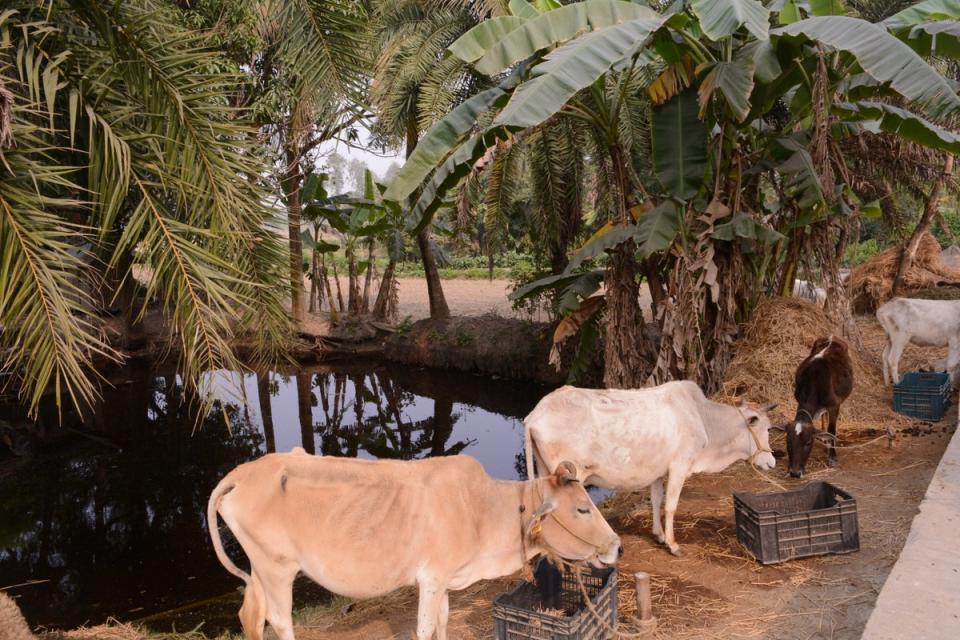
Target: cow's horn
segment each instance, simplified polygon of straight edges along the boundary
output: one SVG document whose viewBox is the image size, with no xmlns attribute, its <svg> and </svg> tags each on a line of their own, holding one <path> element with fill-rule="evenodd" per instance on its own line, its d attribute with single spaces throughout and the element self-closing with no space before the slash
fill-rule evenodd
<svg viewBox="0 0 960 640">
<path fill-rule="evenodd" d="M 779 403 L 772 403 L 763 408 L 764 413 L 768 413 L 772 411 L 777 408 L 778 404 Z"/>
<path fill-rule="evenodd" d="M 572 463 L 568 461 L 563 461 L 556 467 L 555 474 L 561 483 L 578 482 L 576 466 Z"/>
</svg>

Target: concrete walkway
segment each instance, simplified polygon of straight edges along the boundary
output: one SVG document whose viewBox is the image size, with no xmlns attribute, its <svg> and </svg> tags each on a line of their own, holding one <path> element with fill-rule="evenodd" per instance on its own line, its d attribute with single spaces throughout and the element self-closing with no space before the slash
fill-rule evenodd
<svg viewBox="0 0 960 640">
<path fill-rule="evenodd" d="M 933 477 L 913 523 L 903 551 L 883 587 L 861 640 L 957 640 L 960 636 L 960 428 L 954 434 Z"/>
</svg>

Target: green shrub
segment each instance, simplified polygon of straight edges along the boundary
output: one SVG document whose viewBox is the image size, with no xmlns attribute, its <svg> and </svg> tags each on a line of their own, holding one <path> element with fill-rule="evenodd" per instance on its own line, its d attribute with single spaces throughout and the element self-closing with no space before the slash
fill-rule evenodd
<svg viewBox="0 0 960 640">
<path fill-rule="evenodd" d="M 876 255 L 882 250 L 875 238 L 849 245 L 846 250 L 844 260 L 845 266 L 852 267 L 862 263 Z"/>
</svg>

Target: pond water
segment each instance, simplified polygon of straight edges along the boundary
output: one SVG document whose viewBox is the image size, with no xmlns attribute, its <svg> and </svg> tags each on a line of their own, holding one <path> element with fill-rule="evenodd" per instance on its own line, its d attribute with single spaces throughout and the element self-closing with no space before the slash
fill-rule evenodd
<svg viewBox="0 0 960 640">
<path fill-rule="evenodd" d="M 29 422 L 20 408 L 0 405 L 0 588 L 16 598 L 31 625 L 58 628 L 100 623 L 112 616 L 123 621 L 141 621 L 157 629 L 190 629 L 203 620 L 205 633 L 237 628 L 240 582 L 221 567 L 211 548 L 204 515 L 209 494 L 220 478 L 238 464 L 271 451 L 287 452 L 298 445 L 315 454 L 372 458 L 416 458 L 464 453 L 475 456 L 495 478 L 516 479 L 524 475 L 522 419 L 547 390 L 541 387 L 456 373 L 365 363 L 361 365 L 305 368 L 289 374 L 244 375 L 216 372 L 217 409 L 197 424 L 178 377 L 169 370 L 124 369 L 94 409 L 83 416 L 67 412 L 59 425 L 54 407 L 43 405 L 37 419 Z M 299 605 L 323 597 L 321 590 L 299 583 L 294 591 Z M 228 552 L 246 567 L 240 547 L 228 545 Z"/>
</svg>

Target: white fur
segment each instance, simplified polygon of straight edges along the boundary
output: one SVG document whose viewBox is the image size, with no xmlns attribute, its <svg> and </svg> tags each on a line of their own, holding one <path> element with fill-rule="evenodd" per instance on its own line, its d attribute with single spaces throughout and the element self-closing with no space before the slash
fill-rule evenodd
<svg viewBox="0 0 960 640">
<path fill-rule="evenodd" d="M 769 450 L 769 419 L 763 414 L 745 407 L 739 408 L 708 400 L 695 382 L 675 381 L 651 388 L 624 390 L 598 390 L 564 387 L 547 395 L 525 419 L 528 473 L 532 475 L 534 458 L 542 474 L 566 459 L 576 465 L 584 483 L 619 490 L 637 490 L 650 486 L 653 512 L 653 533 L 675 553 L 680 550 L 673 537 L 673 517 L 686 477 L 699 472 L 715 473 L 740 460 L 751 459 L 760 469 L 773 469 L 776 462 Z M 660 524 L 660 506 L 666 478 L 666 535 Z M 753 419 L 752 434 L 746 424 Z"/>
<path fill-rule="evenodd" d="M 955 370 L 960 361 L 960 300 L 933 300 L 894 298 L 877 309 L 877 318 L 887 335 L 887 342 L 883 354 L 883 372 L 885 384 L 898 383 L 900 378 L 898 367 L 902 353 L 908 343 L 924 346 L 949 346 L 949 351 L 945 366 L 952 382 L 955 378 Z"/>
<path fill-rule="evenodd" d="M 792 297 L 808 299 L 812 301 L 820 307 L 824 307 L 826 302 L 826 291 L 823 289 L 808 281 L 797 279 L 794 282 Z"/>
<path fill-rule="evenodd" d="M 795 432 L 797 436 L 801 435 L 802 431 L 802 426 L 800 422 L 797 422 L 795 426 Z"/>
</svg>

